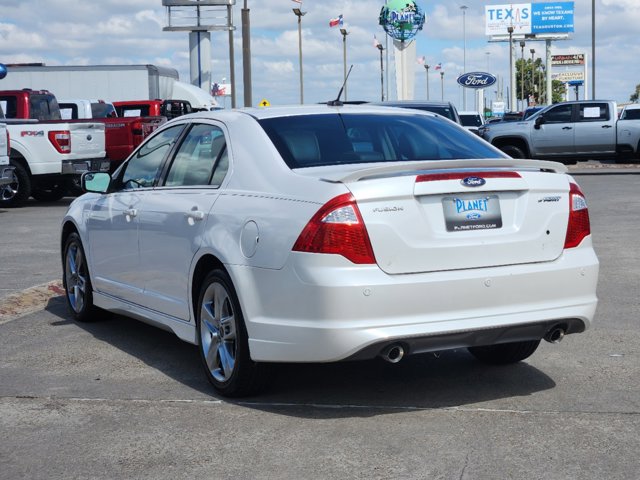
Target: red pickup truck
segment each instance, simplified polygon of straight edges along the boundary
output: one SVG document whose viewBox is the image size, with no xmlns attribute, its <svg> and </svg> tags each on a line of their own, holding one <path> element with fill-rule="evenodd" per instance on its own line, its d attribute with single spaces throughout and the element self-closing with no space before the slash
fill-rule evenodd
<svg viewBox="0 0 640 480">
<path fill-rule="evenodd" d="M 165 100 L 157 99 L 154 100 L 115 101 L 113 104 L 119 117 L 142 116 L 163 116 L 170 119 L 186 114 L 191 113 L 195 111 L 187 100 Z"/>
</svg>

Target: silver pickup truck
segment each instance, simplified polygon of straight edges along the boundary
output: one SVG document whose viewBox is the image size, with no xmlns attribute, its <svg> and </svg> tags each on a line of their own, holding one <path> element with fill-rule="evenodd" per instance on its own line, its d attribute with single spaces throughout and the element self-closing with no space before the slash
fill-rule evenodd
<svg viewBox="0 0 640 480">
<path fill-rule="evenodd" d="M 617 120 L 617 104 L 612 101 L 574 101 L 559 103 L 546 107 L 525 120 L 514 122 L 503 122 L 488 124 L 480 128 L 479 133 L 485 140 L 515 158 L 553 159 L 566 164 L 574 164 L 579 160 L 586 160 L 596 158 L 614 158 L 619 161 L 632 156 L 637 158 L 640 147 L 640 120 Z"/>
</svg>

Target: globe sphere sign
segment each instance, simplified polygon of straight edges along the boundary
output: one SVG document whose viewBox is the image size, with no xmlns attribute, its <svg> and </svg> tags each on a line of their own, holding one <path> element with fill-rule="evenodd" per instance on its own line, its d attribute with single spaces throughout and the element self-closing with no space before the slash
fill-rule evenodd
<svg viewBox="0 0 640 480">
<path fill-rule="evenodd" d="M 0 63 L 0 79 L 4 79 L 6 77 L 7 73 L 7 67 L 3 64 Z"/>
<path fill-rule="evenodd" d="M 406 0 L 391 0 L 381 8 L 379 19 L 379 23 L 388 35 L 394 39 L 402 42 L 413 39 L 418 32 L 422 29 L 425 22 L 425 15 L 423 11 L 414 1 Z"/>
</svg>

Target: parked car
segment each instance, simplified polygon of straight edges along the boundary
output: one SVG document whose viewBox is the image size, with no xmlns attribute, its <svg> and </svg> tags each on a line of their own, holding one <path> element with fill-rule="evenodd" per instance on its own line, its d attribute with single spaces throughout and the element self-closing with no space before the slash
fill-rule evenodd
<svg viewBox="0 0 640 480">
<path fill-rule="evenodd" d="M 478 128 L 485 124 L 483 115 L 479 112 L 475 111 L 462 111 L 458 112 L 462 126 L 468 130 L 476 134 L 479 134 Z"/>
<path fill-rule="evenodd" d="M 161 100 L 141 100 L 115 101 L 114 105 L 119 117 L 136 117 L 163 116 L 170 119 L 183 115 L 191 113 L 194 111 L 191 105 L 188 101 L 180 100 Z"/>
<path fill-rule="evenodd" d="M 456 123 L 461 124 L 461 121 L 457 109 L 451 102 L 437 101 L 421 101 L 406 100 L 402 101 L 371 102 L 371 105 L 375 105 L 397 107 L 415 109 L 436 113 Z"/>
<path fill-rule="evenodd" d="M 334 106 L 320 105 L 195 113 L 168 122 L 151 135 L 114 174 L 88 173 L 81 179 L 88 193 L 74 200 L 62 222 L 61 249 L 66 300 L 77 321 L 93 320 L 102 309 L 130 316 L 161 327 L 198 346 L 205 374 L 218 392 L 229 397 L 256 393 L 267 379 L 267 366 L 273 362 L 331 362 L 379 357 L 396 364 L 406 355 L 465 347 L 481 361 L 497 364 L 518 362 L 532 355 L 542 338 L 552 342 L 590 327 L 595 313 L 598 264 L 592 245 L 587 204 L 582 191 L 560 163 L 513 159 L 448 120 L 429 112 L 368 106 Z"/>
</svg>

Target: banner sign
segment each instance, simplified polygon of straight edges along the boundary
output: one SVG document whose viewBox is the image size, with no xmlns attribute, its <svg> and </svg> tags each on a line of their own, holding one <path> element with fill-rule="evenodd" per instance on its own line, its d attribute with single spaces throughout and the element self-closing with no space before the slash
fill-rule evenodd
<svg viewBox="0 0 640 480">
<path fill-rule="evenodd" d="M 551 62 L 552 66 L 582 65 L 585 65 L 585 54 L 566 54 L 564 55 L 552 55 Z"/>
<path fill-rule="evenodd" d="M 514 28 L 513 35 L 534 34 L 568 33 L 574 31 L 574 2 L 551 2 L 549 3 L 534 3 L 491 5 L 485 6 L 486 35 L 507 35 L 507 30 L 510 26 Z"/>
<path fill-rule="evenodd" d="M 486 88 L 496 83 L 497 80 L 496 77 L 488 73 L 482 72 L 472 72 L 460 75 L 457 79 L 457 83 L 466 88 L 479 89 Z"/>
<path fill-rule="evenodd" d="M 568 72 L 552 73 L 552 80 L 557 80 L 565 83 L 573 81 L 585 81 L 585 76 L 583 71 L 566 71 Z"/>
</svg>

